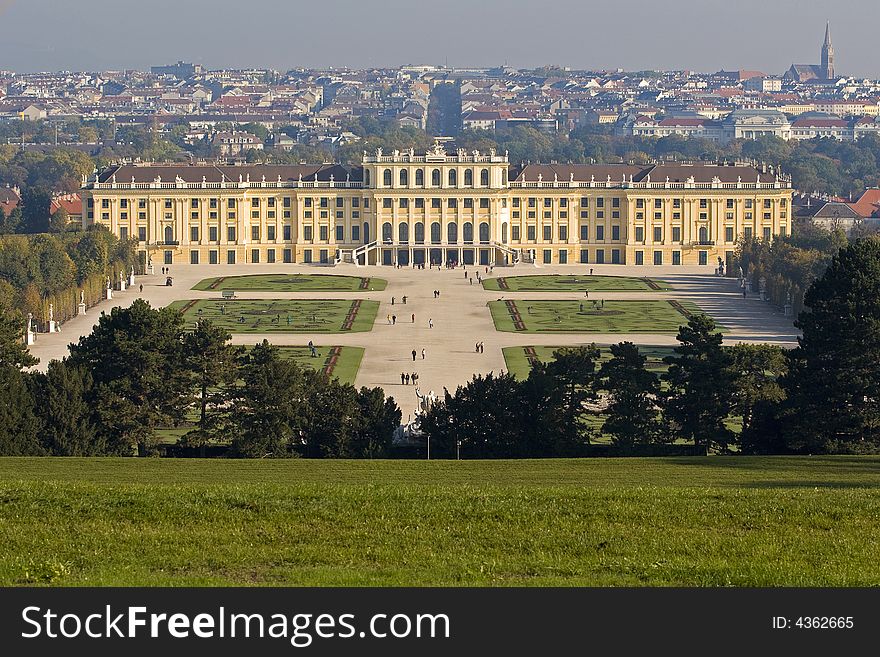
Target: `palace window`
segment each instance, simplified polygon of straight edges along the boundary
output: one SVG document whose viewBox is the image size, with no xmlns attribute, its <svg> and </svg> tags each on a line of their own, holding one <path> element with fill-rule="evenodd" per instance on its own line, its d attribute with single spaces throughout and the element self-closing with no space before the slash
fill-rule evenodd
<svg viewBox="0 0 880 657">
<path fill-rule="evenodd" d="M 480 175 L 481 177 L 480 184 L 485 187 L 489 187 L 489 169 L 482 169 Z"/>
<path fill-rule="evenodd" d="M 464 172 L 464 186 L 473 186 L 473 169 L 466 169 Z"/>
</svg>

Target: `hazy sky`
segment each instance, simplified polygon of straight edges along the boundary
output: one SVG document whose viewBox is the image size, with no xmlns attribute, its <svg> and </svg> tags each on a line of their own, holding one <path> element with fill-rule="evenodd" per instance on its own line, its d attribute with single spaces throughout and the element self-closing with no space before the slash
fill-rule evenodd
<svg viewBox="0 0 880 657">
<path fill-rule="evenodd" d="M 0 0 L 0 68 L 24 72 L 47 70 L 95 70 L 113 68 L 141 68 L 183 60 L 199 62 L 209 67 L 269 67 L 279 69 L 337 66 L 366 67 L 447 62 L 454 66 L 509 64 L 520 68 L 552 64 L 581 68 L 729 70 L 741 68 L 780 74 L 792 63 L 817 63 L 826 20 L 831 20 L 837 72 L 880 78 L 880 58 L 877 47 L 877 20 L 880 15 L 877 0 L 606 0 L 596 3 L 584 0 L 341 0 Z"/>
</svg>

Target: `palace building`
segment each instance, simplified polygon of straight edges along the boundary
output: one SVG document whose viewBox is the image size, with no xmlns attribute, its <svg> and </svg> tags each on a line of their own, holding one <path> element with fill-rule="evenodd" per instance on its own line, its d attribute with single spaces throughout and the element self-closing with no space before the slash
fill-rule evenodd
<svg viewBox="0 0 880 657">
<path fill-rule="evenodd" d="M 340 262 L 385 265 L 454 262 L 466 264 L 509 264 L 519 261 L 555 264 L 707 265 L 730 259 L 741 236 L 771 239 L 791 230 L 791 178 L 768 166 L 738 163 L 661 163 L 649 165 L 583 165 L 531 164 L 512 167 L 506 154 L 452 151 L 439 141 L 425 153 L 403 152 L 364 154 L 362 165 L 114 165 L 83 181 L 83 226 L 103 225 L 121 238 L 137 239 L 142 260 L 168 264 L 306 263 L 334 264 Z"/>
</svg>

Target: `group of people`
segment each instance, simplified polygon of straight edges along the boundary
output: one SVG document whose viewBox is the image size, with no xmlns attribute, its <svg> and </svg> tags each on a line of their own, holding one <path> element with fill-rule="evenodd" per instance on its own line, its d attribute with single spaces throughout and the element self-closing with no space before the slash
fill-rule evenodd
<svg viewBox="0 0 880 657">
<path fill-rule="evenodd" d="M 395 314 L 387 314 L 387 321 L 389 325 L 396 325 L 397 317 Z M 411 315 L 411 323 L 415 323 L 416 318 L 414 312 Z"/>
<path fill-rule="evenodd" d="M 402 298 L 402 303 L 405 305 L 407 302 L 407 297 L 405 294 Z M 391 306 L 395 305 L 396 301 L 396 297 L 391 297 Z"/>
<path fill-rule="evenodd" d="M 418 353 L 416 349 L 413 349 L 411 353 L 412 357 L 412 360 L 415 362 L 417 358 Z M 421 352 L 421 356 L 422 360 L 426 360 L 426 349 L 422 347 Z"/>
<path fill-rule="evenodd" d="M 401 376 L 401 385 L 408 385 L 412 382 L 413 385 L 418 385 L 419 376 L 418 373 L 408 373 L 402 372 L 400 376 Z"/>
<path fill-rule="evenodd" d="M 484 353 L 484 344 L 481 340 L 480 342 L 475 343 L 475 353 Z"/>
</svg>

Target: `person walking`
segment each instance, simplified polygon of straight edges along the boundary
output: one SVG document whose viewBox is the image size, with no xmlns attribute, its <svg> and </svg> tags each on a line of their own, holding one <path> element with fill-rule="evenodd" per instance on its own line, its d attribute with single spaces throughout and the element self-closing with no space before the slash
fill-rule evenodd
<svg viewBox="0 0 880 657">
<path fill-rule="evenodd" d="M 395 297 L 392 297 L 391 300 L 391 304 L 392 306 L 395 305 Z"/>
<path fill-rule="evenodd" d="M 405 375 L 402 371 L 400 375 L 401 379 L 401 384 L 404 385 L 405 383 Z"/>
<path fill-rule="evenodd" d="M 140 293 L 144 292 L 143 291 L 143 284 L 140 284 L 139 289 Z"/>
<path fill-rule="evenodd" d="M 433 320 L 430 318 L 429 317 L 428 324 L 429 329 L 432 329 L 433 327 Z"/>
<path fill-rule="evenodd" d="M 408 373 L 405 375 L 406 385 L 409 385 L 410 381 L 410 377 L 411 378 L 409 373 Z"/>
<path fill-rule="evenodd" d="M 479 342 L 478 342 L 476 343 L 475 344 L 475 353 L 479 353 Z"/>
<path fill-rule="evenodd" d="M 590 268 L 590 273 L 591 277 L 593 274 L 593 270 L 594 272 L 593 268 Z"/>
<path fill-rule="evenodd" d="M 412 323 L 415 323 L 415 314 L 412 314 L 411 319 L 412 319 Z"/>
<path fill-rule="evenodd" d="M 417 353 L 416 349 L 413 349 L 411 353 L 413 362 L 415 362 L 416 361 Z"/>
<path fill-rule="evenodd" d="M 405 306 L 407 302 L 407 296 L 403 296 L 402 298 L 402 302 Z"/>
<path fill-rule="evenodd" d="M 391 324 L 391 316 L 389 313 L 387 316 L 387 321 L 390 326 Z"/>
<path fill-rule="evenodd" d="M 392 324 L 395 325 L 396 325 L 396 315 L 392 315 Z"/>
<path fill-rule="evenodd" d="M 473 277 L 470 277 L 469 279 L 469 283 L 472 287 L 473 283 Z"/>
<path fill-rule="evenodd" d="M 422 360 L 425 360 L 426 356 L 426 352 L 425 348 L 422 348 L 421 352 L 421 356 Z"/>
</svg>

